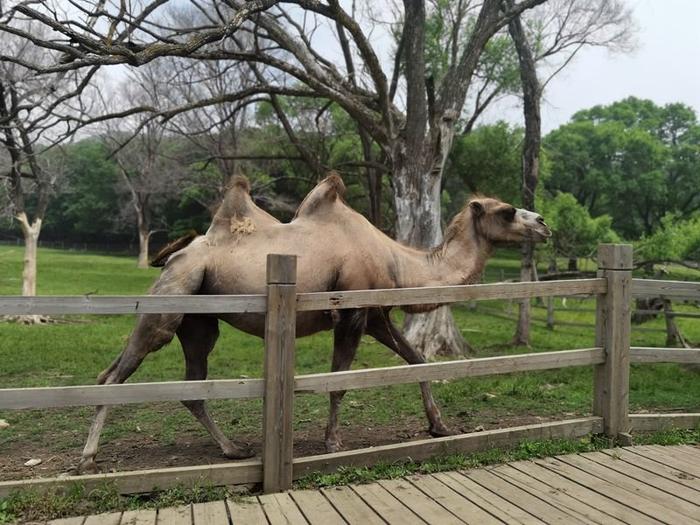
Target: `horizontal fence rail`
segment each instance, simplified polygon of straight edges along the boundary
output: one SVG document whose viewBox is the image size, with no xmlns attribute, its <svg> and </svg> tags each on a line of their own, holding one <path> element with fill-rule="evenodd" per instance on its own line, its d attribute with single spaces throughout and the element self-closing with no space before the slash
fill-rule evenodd
<svg viewBox="0 0 700 525">
<path fill-rule="evenodd" d="M 518 355 L 443 362 L 296 376 L 294 390 L 296 394 L 313 393 L 325 393 L 341 390 L 349 390 L 418 382 L 504 374 L 518 372 L 600 364 L 605 362 L 603 348 L 583 349 L 534 353 Z M 264 379 L 234 379 L 226 380 L 181 381 L 149 383 L 4 389 L 0 390 L 0 409 L 39 409 L 78 406 L 109 405 L 149 402 L 197 400 L 262 398 L 264 389 Z"/>
<path fill-rule="evenodd" d="M 585 279 L 573 281 L 559 281 L 450 286 L 438 287 L 385 289 L 336 292 L 297 293 L 297 311 L 310 311 L 370 307 L 424 304 L 437 304 L 476 300 L 511 299 L 581 294 L 590 295 L 605 293 L 607 282 L 603 279 Z M 119 314 L 176 313 L 265 313 L 267 308 L 267 296 L 260 294 L 248 295 L 94 296 L 70 296 L 0 297 L 0 315 Z"/>
<path fill-rule="evenodd" d="M 181 295 L 155 296 L 105 296 L 88 295 L 84 296 L 46 296 L 24 297 L 0 297 L 0 315 L 50 315 L 73 314 L 130 314 L 187 313 L 213 314 L 220 313 L 265 313 L 267 308 L 265 295 Z"/>
<path fill-rule="evenodd" d="M 301 311 L 389 306 L 427 304 L 439 304 L 478 300 L 516 299 L 562 295 L 591 295 L 605 293 L 607 289 L 606 279 L 590 279 L 537 282 L 505 283 L 417 288 L 405 288 L 334 292 L 299 293 L 297 301 L 297 310 Z"/>
<path fill-rule="evenodd" d="M 632 294 L 634 298 L 655 297 L 661 296 L 665 298 L 700 301 L 700 282 L 675 281 L 671 281 L 647 279 L 632 279 Z"/>
<path fill-rule="evenodd" d="M 630 347 L 630 363 L 669 363 L 700 364 L 700 348 L 674 348 L 652 347 Z"/>
</svg>

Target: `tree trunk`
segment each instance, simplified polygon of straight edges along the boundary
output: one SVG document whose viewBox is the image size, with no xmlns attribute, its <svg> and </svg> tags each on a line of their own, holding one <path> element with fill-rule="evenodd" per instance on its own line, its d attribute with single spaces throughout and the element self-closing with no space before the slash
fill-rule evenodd
<svg viewBox="0 0 700 525">
<path fill-rule="evenodd" d="M 142 213 L 138 212 L 138 226 L 139 246 L 139 250 L 137 267 L 143 269 L 148 268 L 149 262 L 149 248 L 150 228 L 148 222 Z"/>
<path fill-rule="evenodd" d="M 568 261 L 568 270 L 571 271 L 578 271 L 578 263 L 577 265 L 578 259 L 575 257 L 570 257 Z"/>
<path fill-rule="evenodd" d="M 23 235 L 25 248 L 23 262 L 22 287 L 22 296 L 36 296 L 37 268 L 37 253 L 38 241 L 42 224 L 42 220 L 38 218 L 31 225 L 25 213 L 23 213 L 18 217 Z"/>
<path fill-rule="evenodd" d="M 523 184 L 522 189 L 523 207 L 531 211 L 535 211 L 535 193 L 538 181 L 541 133 L 541 123 L 540 104 L 541 88 L 538 81 L 534 58 L 522 26 L 521 20 L 519 16 L 512 19 L 509 25 L 509 32 L 516 48 L 518 56 L 523 98 L 523 108 L 525 124 L 525 135 L 523 144 L 522 163 Z M 519 316 L 513 343 L 519 345 L 529 345 L 530 335 L 530 301 L 526 299 L 520 303 Z M 530 281 L 534 275 L 534 244 L 527 240 L 522 246 L 521 281 Z M 506 3 L 512 7 L 512 0 Z"/>
<path fill-rule="evenodd" d="M 402 160 L 398 162 L 394 175 L 394 197 L 397 217 L 396 228 L 396 236 L 399 241 L 418 248 L 427 249 L 438 245 L 442 239 L 440 204 L 440 171 L 432 170 L 425 175 L 422 162 L 416 162 L 417 156 L 412 156 L 410 161 L 405 155 L 401 155 Z M 443 306 L 431 312 L 423 314 L 406 314 L 403 329 L 407 339 L 427 360 L 437 355 L 442 355 L 462 357 L 473 351 L 462 336 L 454 320 L 449 306 Z"/>
</svg>

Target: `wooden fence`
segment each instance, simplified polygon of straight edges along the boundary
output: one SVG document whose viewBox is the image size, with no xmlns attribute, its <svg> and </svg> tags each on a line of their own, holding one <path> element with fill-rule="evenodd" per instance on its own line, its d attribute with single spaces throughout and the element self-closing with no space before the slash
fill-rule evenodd
<svg viewBox="0 0 700 525">
<path fill-rule="evenodd" d="M 136 493 L 205 481 L 216 485 L 262 482 L 266 492 L 286 490 L 294 480 L 311 472 L 330 472 L 341 466 L 357 466 L 404 459 L 421 460 L 438 454 L 462 453 L 534 439 L 577 437 L 600 432 L 616 440 L 629 440 L 629 431 L 659 429 L 667 426 L 692 427 L 700 423 L 700 413 L 628 415 L 630 363 L 700 363 L 700 349 L 642 348 L 630 347 L 630 304 L 633 296 L 663 296 L 671 299 L 700 297 L 700 283 L 632 279 L 632 253 L 630 245 L 600 245 L 598 278 L 577 280 L 338 292 L 296 293 L 294 256 L 268 255 L 267 294 L 234 296 L 30 297 L 0 297 L 0 314 L 51 314 L 198 313 L 248 312 L 266 314 L 264 378 L 256 379 L 215 380 L 35 388 L 0 389 L 0 410 L 192 400 L 263 398 L 263 458 L 221 464 L 18 481 L 0 483 L 0 497 L 20 488 L 42 489 L 80 481 L 88 488 L 112 481 L 122 493 Z M 296 311 L 323 310 L 516 298 L 561 296 L 594 295 L 597 299 L 596 347 L 589 348 L 498 357 L 295 376 L 294 369 Z M 293 398 L 296 394 L 329 392 L 417 382 L 560 368 L 574 366 L 594 366 L 593 416 L 394 444 L 299 458 L 292 457 Z"/>
</svg>

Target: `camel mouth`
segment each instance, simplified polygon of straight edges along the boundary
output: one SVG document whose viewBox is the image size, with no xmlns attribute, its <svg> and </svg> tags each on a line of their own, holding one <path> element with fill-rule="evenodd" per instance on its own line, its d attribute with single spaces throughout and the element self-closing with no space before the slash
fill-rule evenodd
<svg viewBox="0 0 700 525">
<path fill-rule="evenodd" d="M 550 228 L 546 224 L 542 224 L 540 228 L 533 230 L 533 232 L 535 235 L 535 240 L 545 242 L 552 236 L 552 232 Z"/>
</svg>

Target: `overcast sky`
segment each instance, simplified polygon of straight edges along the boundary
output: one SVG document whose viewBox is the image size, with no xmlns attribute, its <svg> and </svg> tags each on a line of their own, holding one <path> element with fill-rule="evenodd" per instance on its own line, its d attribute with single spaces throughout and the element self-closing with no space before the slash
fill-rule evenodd
<svg viewBox="0 0 700 525">
<path fill-rule="evenodd" d="M 627 0 L 633 10 L 638 28 L 636 51 L 630 54 L 611 54 L 601 49 L 586 49 L 556 78 L 548 86 L 542 108 L 543 118 L 543 130 L 547 132 L 566 122 L 576 111 L 598 104 L 607 104 L 630 95 L 650 99 L 659 104 L 682 102 L 692 107 L 700 114 L 700 0 Z M 519 107 L 512 100 L 502 102 L 485 116 L 487 121 L 494 121 L 502 118 L 519 123 L 522 119 Z"/>
</svg>

